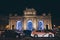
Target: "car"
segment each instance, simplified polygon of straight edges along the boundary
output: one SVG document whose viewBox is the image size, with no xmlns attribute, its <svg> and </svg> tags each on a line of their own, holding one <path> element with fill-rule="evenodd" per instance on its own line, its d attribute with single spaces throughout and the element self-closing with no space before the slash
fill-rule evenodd
<svg viewBox="0 0 60 40">
<path fill-rule="evenodd" d="M 23 32 L 25 35 L 25 37 L 31 37 L 31 32 L 33 31 L 29 30 L 23 30 Z"/>
<path fill-rule="evenodd" d="M 31 30 L 19 30 L 21 31 L 18 30 L 14 31 L 20 34 L 20 37 L 30 37 L 31 35 Z"/>
<path fill-rule="evenodd" d="M 54 37 L 54 34 L 52 32 L 48 32 L 37 30 L 31 32 L 31 37 Z"/>
<path fill-rule="evenodd" d="M 8 38 L 19 38 L 20 36 L 21 35 L 12 30 L 4 30 L 6 31 L 2 33 L 1 36 L 1 37 Z"/>
<path fill-rule="evenodd" d="M 20 36 L 20 37 L 24 37 L 25 36 L 25 32 L 24 34 L 23 30 L 18 31 L 20 30 L 16 30 L 15 32 L 21 35 Z"/>
</svg>

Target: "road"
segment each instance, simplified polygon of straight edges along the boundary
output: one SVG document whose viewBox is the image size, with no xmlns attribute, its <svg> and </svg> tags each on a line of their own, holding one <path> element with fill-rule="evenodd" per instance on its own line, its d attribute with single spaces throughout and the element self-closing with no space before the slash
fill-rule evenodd
<svg viewBox="0 0 60 40">
<path fill-rule="evenodd" d="M 60 39 L 56 37 L 54 38 L 35 38 L 29 37 L 25 37 L 23 38 L 0 38 L 0 40 L 58 40 Z"/>
</svg>

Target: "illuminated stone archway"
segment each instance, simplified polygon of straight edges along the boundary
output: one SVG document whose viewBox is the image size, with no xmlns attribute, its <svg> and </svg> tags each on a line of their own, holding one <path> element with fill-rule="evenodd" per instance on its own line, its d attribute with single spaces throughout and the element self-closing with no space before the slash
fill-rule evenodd
<svg viewBox="0 0 60 40">
<path fill-rule="evenodd" d="M 31 9 L 26 8 L 23 12 L 24 12 L 24 15 L 23 16 L 19 16 L 16 14 L 13 16 L 13 14 L 11 14 L 9 15 L 9 26 L 12 31 L 13 29 L 21 30 L 23 28 L 23 30 L 27 30 L 28 29 L 28 30 L 32 30 L 32 28 L 35 30 L 43 30 L 43 29 L 46 29 L 46 24 L 48 24 L 48 28 L 49 30 L 52 30 L 51 15 L 49 12 L 48 15 L 47 15 L 44 13 L 42 15 L 39 16 L 38 15 L 36 15 L 36 13 L 37 11 L 34 9 L 32 8 Z M 42 21 L 42 24 L 40 23 Z M 32 28 L 29 28 L 31 26 Z M 19 21 L 21 22 L 19 23 Z M 18 20 L 20 20 L 18 21 Z M 30 22 L 29 21 L 30 21 Z M 38 22 L 39 21 L 39 22 Z M 31 24 L 31 25 L 30 24 Z M 13 26 L 14 25 L 14 26 Z M 19 25 L 19 26 L 18 26 Z M 30 25 L 30 26 L 29 26 Z M 21 27 L 21 28 L 20 28 Z"/>
<path fill-rule="evenodd" d="M 17 31 L 18 30 L 22 30 L 22 21 L 17 21 L 16 26 Z"/>
<path fill-rule="evenodd" d="M 33 30 L 33 24 L 31 20 L 28 20 L 27 23 L 27 30 Z"/>
<path fill-rule="evenodd" d="M 38 21 L 38 30 L 44 30 L 44 25 L 43 21 L 39 20 L 41 21 Z"/>
</svg>

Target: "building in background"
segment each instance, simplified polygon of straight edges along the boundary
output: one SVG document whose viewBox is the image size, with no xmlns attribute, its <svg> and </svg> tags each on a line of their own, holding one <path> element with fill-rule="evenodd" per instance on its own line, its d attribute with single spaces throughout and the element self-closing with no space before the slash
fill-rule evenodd
<svg viewBox="0 0 60 40">
<path fill-rule="evenodd" d="M 46 15 L 44 12 L 42 15 L 38 16 L 36 15 L 37 11 L 36 10 L 32 8 L 30 9 L 26 8 L 23 12 L 24 12 L 24 16 L 18 16 L 16 13 L 13 17 L 11 13 L 9 16 L 9 27 L 8 28 L 12 30 L 14 29 L 19 30 L 33 30 L 33 29 L 37 30 L 41 30 L 48 29 L 46 30 L 50 29 L 51 31 L 52 27 L 51 16 L 51 14 Z"/>
<path fill-rule="evenodd" d="M 5 30 L 6 25 L 8 24 L 8 17 L 6 16 L 1 16 L 0 14 L 0 30 Z"/>
</svg>

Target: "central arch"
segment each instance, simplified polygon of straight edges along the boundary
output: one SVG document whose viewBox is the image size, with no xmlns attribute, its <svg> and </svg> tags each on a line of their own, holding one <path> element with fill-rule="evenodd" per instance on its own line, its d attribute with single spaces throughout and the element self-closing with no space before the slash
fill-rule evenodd
<svg viewBox="0 0 60 40">
<path fill-rule="evenodd" d="M 31 20 L 28 20 L 27 23 L 27 30 L 33 30 L 33 24 Z"/>
</svg>

